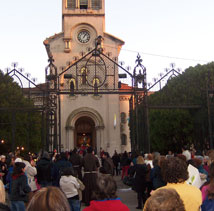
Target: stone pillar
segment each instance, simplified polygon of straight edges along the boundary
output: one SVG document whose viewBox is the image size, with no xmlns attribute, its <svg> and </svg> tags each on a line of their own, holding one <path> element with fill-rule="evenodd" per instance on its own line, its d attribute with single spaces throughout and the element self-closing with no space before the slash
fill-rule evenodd
<svg viewBox="0 0 214 211">
<path fill-rule="evenodd" d="M 74 127 L 70 126 L 68 127 L 66 127 L 66 140 L 65 142 L 66 146 L 66 150 L 67 148 L 70 152 L 71 148 L 73 151 L 74 147 Z"/>
</svg>

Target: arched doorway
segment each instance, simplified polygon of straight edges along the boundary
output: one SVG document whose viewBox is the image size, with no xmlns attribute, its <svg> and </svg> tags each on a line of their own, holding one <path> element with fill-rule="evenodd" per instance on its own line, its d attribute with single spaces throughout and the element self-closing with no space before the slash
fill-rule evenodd
<svg viewBox="0 0 214 211">
<path fill-rule="evenodd" d="M 83 117 L 78 118 L 75 123 L 75 124 L 74 143 L 75 147 L 88 146 L 96 147 L 96 136 L 95 123 L 90 117 L 86 116 L 81 116 Z"/>
</svg>

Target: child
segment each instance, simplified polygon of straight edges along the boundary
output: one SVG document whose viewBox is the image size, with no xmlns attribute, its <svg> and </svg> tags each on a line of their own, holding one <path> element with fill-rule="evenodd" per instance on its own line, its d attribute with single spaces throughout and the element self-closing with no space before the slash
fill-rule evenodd
<svg viewBox="0 0 214 211">
<path fill-rule="evenodd" d="M 78 179 L 73 176 L 74 173 L 73 168 L 69 167 L 64 169 L 63 170 L 61 174 L 62 175 L 60 179 L 60 187 L 61 189 L 65 194 L 68 200 L 72 211 L 80 211 L 80 203 L 78 191 L 80 189 L 80 185 L 77 180 Z"/>
</svg>

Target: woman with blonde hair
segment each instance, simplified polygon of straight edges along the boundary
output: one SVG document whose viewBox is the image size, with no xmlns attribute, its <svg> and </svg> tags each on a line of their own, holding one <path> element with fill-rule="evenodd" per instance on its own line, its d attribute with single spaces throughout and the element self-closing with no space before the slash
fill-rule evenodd
<svg viewBox="0 0 214 211">
<path fill-rule="evenodd" d="M 67 199 L 65 195 L 58 187 L 48 186 L 43 188 L 42 188 L 38 191 L 35 193 L 27 207 L 27 211 L 70 211 L 70 207 Z"/>
<path fill-rule="evenodd" d="M 6 197 L 4 185 L 2 181 L 0 179 L 0 210 L 4 210 L 6 211 L 9 210 L 7 211 L 11 210 L 9 208 L 5 203 L 6 201 Z"/>
<path fill-rule="evenodd" d="M 133 191 L 134 189 L 137 193 L 138 205 L 136 208 L 137 209 L 142 209 L 142 203 L 146 201 L 146 197 L 145 192 L 147 183 L 146 180 L 146 176 L 148 171 L 147 169 L 147 165 L 146 165 L 143 157 L 142 156 L 138 156 L 137 159 L 137 163 L 132 169 L 132 174 L 136 176 L 134 176 L 133 187 Z"/>
</svg>

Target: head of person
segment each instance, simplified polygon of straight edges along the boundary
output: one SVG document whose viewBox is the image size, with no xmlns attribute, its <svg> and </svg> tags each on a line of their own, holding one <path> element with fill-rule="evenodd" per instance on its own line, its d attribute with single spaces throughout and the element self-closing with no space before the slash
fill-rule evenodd
<svg viewBox="0 0 214 211">
<path fill-rule="evenodd" d="M 63 168 L 61 174 L 61 176 L 69 176 L 72 175 L 70 176 L 75 176 L 74 169 L 73 171 L 73 167 L 66 167 L 68 168 Z"/>
<path fill-rule="evenodd" d="M 6 156 L 5 155 L 1 155 L 1 162 L 5 163 L 6 161 Z"/>
<path fill-rule="evenodd" d="M 188 174 L 187 165 L 185 161 L 177 157 L 170 157 L 163 162 L 161 170 L 162 172 L 162 176 L 164 181 L 168 183 L 181 183 L 187 180 L 189 175 Z"/>
<path fill-rule="evenodd" d="M 74 148 L 72 152 L 72 154 L 76 154 L 77 152 L 77 148 Z"/>
<path fill-rule="evenodd" d="M 58 188 L 56 187 L 48 186 L 50 187 L 45 187 L 36 192 L 29 203 L 27 209 L 25 210 L 30 211 L 36 211 L 40 210 L 43 211 L 70 211 L 70 207 L 67 199 L 63 192 Z"/>
<path fill-rule="evenodd" d="M 110 157 L 108 152 L 104 152 L 103 155 L 104 160 L 105 158 L 109 158 Z"/>
<path fill-rule="evenodd" d="M 144 160 L 143 156 L 138 156 L 137 159 L 137 164 L 144 164 L 145 163 Z"/>
<path fill-rule="evenodd" d="M 117 187 L 116 182 L 113 178 L 113 177 L 109 175 L 102 174 L 98 177 L 97 181 L 96 188 L 94 192 L 94 197 L 96 200 L 113 199 L 117 198 L 116 191 L 117 191 Z"/>
<path fill-rule="evenodd" d="M 38 157 L 42 159 L 50 160 L 50 156 L 48 152 L 43 150 L 39 152 L 39 156 Z"/>
<path fill-rule="evenodd" d="M 0 180 L 0 203 L 5 203 L 5 190 L 3 182 Z"/>
<path fill-rule="evenodd" d="M 146 202 L 145 206 L 144 211 L 185 211 L 184 205 L 183 202 L 177 192 L 173 189 L 160 189 L 154 192 L 148 199 Z"/>
<path fill-rule="evenodd" d="M 88 147 L 87 149 L 87 153 L 92 153 L 93 152 L 93 148 L 92 147 Z"/>
<path fill-rule="evenodd" d="M 61 152 L 60 155 L 61 160 L 67 160 L 67 156 L 65 152 Z"/>
<path fill-rule="evenodd" d="M 14 177 L 15 175 L 19 175 L 25 172 L 25 167 L 26 165 L 22 162 L 15 162 L 13 172 Z"/>
</svg>

